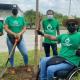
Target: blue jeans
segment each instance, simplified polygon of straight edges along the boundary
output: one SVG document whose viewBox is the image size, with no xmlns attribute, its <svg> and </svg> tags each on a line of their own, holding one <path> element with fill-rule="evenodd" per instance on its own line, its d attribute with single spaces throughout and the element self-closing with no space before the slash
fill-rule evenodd
<svg viewBox="0 0 80 80">
<path fill-rule="evenodd" d="M 49 66 L 46 70 L 46 62 L 52 57 L 46 57 L 42 59 L 40 63 L 40 80 L 53 80 L 54 74 L 56 71 L 63 69 L 72 69 L 72 65 L 71 65 L 67 63 L 62 63 L 54 65 Z"/>
<path fill-rule="evenodd" d="M 45 53 L 46 57 L 49 57 L 50 55 L 50 46 L 52 48 L 53 54 L 53 55 L 57 55 L 58 54 L 57 49 L 57 44 L 55 42 L 55 44 L 43 43 Z"/>
<path fill-rule="evenodd" d="M 28 53 L 27 49 L 25 45 L 25 43 L 23 39 L 22 37 L 22 39 L 18 45 L 17 46 L 17 47 L 21 53 L 21 54 L 23 57 L 25 65 L 28 64 Z M 9 53 L 9 55 L 13 47 L 13 45 L 9 39 L 8 37 L 7 40 L 7 44 Z M 10 59 L 10 63 L 13 68 L 14 64 L 14 55 L 15 51 L 14 49 L 13 54 Z"/>
</svg>

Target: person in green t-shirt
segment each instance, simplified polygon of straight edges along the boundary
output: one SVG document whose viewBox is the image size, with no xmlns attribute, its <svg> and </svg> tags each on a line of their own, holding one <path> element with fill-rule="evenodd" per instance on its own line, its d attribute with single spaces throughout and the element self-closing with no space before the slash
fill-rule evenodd
<svg viewBox="0 0 80 80">
<path fill-rule="evenodd" d="M 55 72 L 59 70 L 65 69 L 69 70 L 67 69 L 72 69 L 72 65 L 70 64 L 76 65 L 74 66 L 79 66 L 80 64 L 80 58 L 79 54 L 80 56 L 79 52 L 78 54 L 77 51 L 80 46 L 80 32 L 77 32 L 77 28 L 79 24 L 79 21 L 76 19 L 69 19 L 66 21 L 65 22 L 64 26 L 65 24 L 69 33 L 62 34 L 56 37 L 55 36 L 51 36 L 47 34 L 45 34 L 39 31 L 38 32 L 37 30 L 38 34 L 43 35 L 43 36 L 52 40 L 55 40 L 59 42 L 60 44 L 61 42 L 61 49 L 59 55 L 60 56 L 66 59 L 69 63 L 66 63 L 62 62 L 58 64 L 54 65 L 51 65 L 47 67 L 47 72 L 46 69 L 46 65 L 47 61 L 50 61 L 48 60 L 52 58 L 50 57 L 46 57 L 41 60 L 40 65 L 40 80 L 48 80 L 46 79 L 51 80 L 53 80 L 54 74 Z"/>
<path fill-rule="evenodd" d="M 80 31 L 80 24 L 77 30 L 79 33 Z"/>
<path fill-rule="evenodd" d="M 3 24 L 1 20 L 0 22 L 0 36 L 4 35 L 3 34 Z"/>
<path fill-rule="evenodd" d="M 18 38 L 19 41 L 17 45 L 18 48 L 21 53 L 21 54 L 23 57 L 25 65 L 29 64 L 28 63 L 28 54 L 27 56 L 28 52 L 23 38 L 23 35 L 26 30 L 26 26 L 25 21 L 23 17 L 17 15 L 18 13 L 18 8 L 16 7 L 15 6 L 12 10 L 12 16 L 7 17 L 5 21 L 5 25 L 4 28 L 7 33 L 7 44 L 9 52 L 10 53 L 12 49 L 16 38 Z M 14 67 L 14 55 L 15 49 L 13 53 L 13 54 L 10 59 L 11 66 Z"/>
<path fill-rule="evenodd" d="M 3 34 L 3 20 L 0 20 L 0 36 L 4 35 Z"/>
<path fill-rule="evenodd" d="M 45 34 L 50 34 L 48 35 L 56 36 L 56 31 L 58 36 L 59 34 L 59 22 L 55 19 L 53 15 L 55 13 L 51 10 L 48 10 L 46 14 L 47 14 L 47 18 L 42 20 L 42 28 Z M 56 41 L 52 40 L 51 40 L 48 38 L 44 38 L 43 44 L 46 56 L 47 57 L 51 56 L 50 55 L 50 46 L 52 48 L 53 54 L 53 55 L 57 55 L 58 54 L 57 51 L 57 46 Z"/>
</svg>

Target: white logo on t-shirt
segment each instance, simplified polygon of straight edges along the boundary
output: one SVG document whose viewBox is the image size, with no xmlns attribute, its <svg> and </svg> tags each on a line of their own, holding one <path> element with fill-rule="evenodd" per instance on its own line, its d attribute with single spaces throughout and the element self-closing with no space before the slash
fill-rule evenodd
<svg viewBox="0 0 80 80">
<path fill-rule="evenodd" d="M 19 26 L 18 20 L 17 22 L 16 19 L 13 23 L 14 26 Z"/>
<path fill-rule="evenodd" d="M 63 45 L 67 46 L 71 46 L 73 44 L 70 43 L 70 39 L 68 37 L 67 40 L 66 38 L 63 44 Z"/>
<path fill-rule="evenodd" d="M 47 27 L 48 32 L 49 31 L 53 31 L 52 26 L 50 23 Z"/>
<path fill-rule="evenodd" d="M 52 27 L 50 23 L 47 27 L 48 30 L 52 30 Z"/>
</svg>

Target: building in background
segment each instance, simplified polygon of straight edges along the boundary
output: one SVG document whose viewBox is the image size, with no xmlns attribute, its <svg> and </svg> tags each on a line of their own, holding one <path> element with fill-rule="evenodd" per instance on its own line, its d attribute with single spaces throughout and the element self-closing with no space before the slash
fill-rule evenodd
<svg viewBox="0 0 80 80">
<path fill-rule="evenodd" d="M 4 4 L 0 3 L 0 20 L 3 20 L 8 16 L 12 14 L 11 11 L 13 7 L 17 7 L 19 11 L 19 15 L 23 15 L 23 11 L 19 8 L 17 4 Z"/>
</svg>

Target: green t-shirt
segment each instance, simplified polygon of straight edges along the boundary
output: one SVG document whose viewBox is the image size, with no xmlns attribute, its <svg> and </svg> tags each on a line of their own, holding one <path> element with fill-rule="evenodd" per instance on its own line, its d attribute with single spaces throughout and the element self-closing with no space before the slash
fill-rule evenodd
<svg viewBox="0 0 80 80">
<path fill-rule="evenodd" d="M 45 19 L 42 21 L 42 25 L 44 33 L 47 34 L 51 35 L 56 36 L 56 31 L 59 30 L 59 22 L 57 20 L 53 19 L 49 20 L 50 19 Z M 57 42 L 52 40 L 51 40 L 47 38 L 44 38 L 44 43 L 48 43 L 52 44 L 53 42 L 53 44 Z"/>
<path fill-rule="evenodd" d="M 77 31 L 80 32 L 80 26 L 79 24 L 78 29 Z"/>
<path fill-rule="evenodd" d="M 6 18 L 5 23 L 6 24 L 7 24 L 9 29 L 13 32 L 17 33 L 21 32 L 23 28 L 26 24 L 24 18 L 22 17 L 16 17 L 10 16 Z"/>
<path fill-rule="evenodd" d="M 3 33 L 3 24 L 0 20 L 0 32 Z"/>
<path fill-rule="evenodd" d="M 60 54 L 59 55 L 65 58 L 69 61 L 76 65 L 77 67 L 79 65 L 80 61 L 80 57 L 76 56 L 76 50 L 79 48 L 80 44 L 80 33 L 78 32 L 73 33 L 75 34 L 63 34 L 58 36 L 57 38 L 58 42 L 60 42 L 62 46 L 61 49 Z"/>
</svg>

